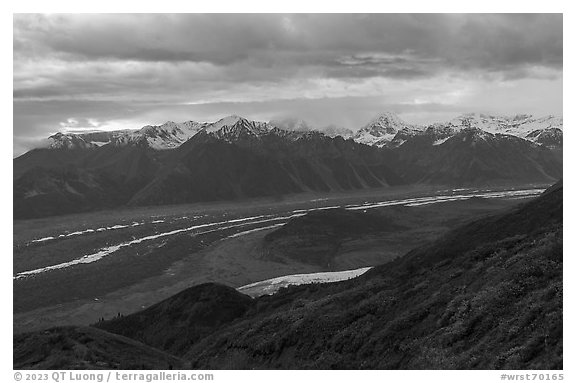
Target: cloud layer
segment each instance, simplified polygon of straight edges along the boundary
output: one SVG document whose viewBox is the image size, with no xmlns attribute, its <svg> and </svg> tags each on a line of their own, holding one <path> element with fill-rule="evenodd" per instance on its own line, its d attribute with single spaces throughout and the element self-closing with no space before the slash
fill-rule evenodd
<svg viewBox="0 0 576 383">
<path fill-rule="evenodd" d="M 194 119 L 200 120 L 241 112 L 252 118 L 286 115 L 311 119 L 314 124 L 336 124 L 355 129 L 388 107 L 419 120 L 432 120 L 440 116 L 473 110 L 500 112 L 561 113 L 562 79 L 562 16 L 553 14 L 509 15 L 474 14 L 470 15 L 345 14 L 323 15 L 217 14 L 123 15 L 14 15 L 14 133 L 16 154 L 28 148 L 33 139 L 60 129 L 68 120 L 96 123 L 102 128 L 131 127 L 135 124 Z"/>
</svg>

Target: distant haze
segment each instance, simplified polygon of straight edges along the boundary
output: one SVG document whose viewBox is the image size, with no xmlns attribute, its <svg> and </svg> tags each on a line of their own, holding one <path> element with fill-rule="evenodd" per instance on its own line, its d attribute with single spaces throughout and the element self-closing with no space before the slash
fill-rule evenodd
<svg viewBox="0 0 576 383">
<path fill-rule="evenodd" d="M 14 155 L 18 155 L 33 147 L 39 140 L 59 130 L 132 129 L 168 121 L 214 121 L 231 113 L 262 121 L 298 118 L 315 127 L 334 125 L 356 130 L 383 111 L 393 111 L 410 123 L 427 123 L 447 120 L 463 113 L 474 112 L 508 115 L 521 113 L 562 115 L 563 21 L 561 14 L 385 15 L 334 14 L 326 15 L 239 14 L 63 15 L 14 15 Z"/>
</svg>

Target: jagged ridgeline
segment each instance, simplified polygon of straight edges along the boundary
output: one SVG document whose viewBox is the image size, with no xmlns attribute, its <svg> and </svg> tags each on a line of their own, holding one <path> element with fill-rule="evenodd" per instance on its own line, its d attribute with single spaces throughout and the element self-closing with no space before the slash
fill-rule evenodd
<svg viewBox="0 0 576 383">
<path fill-rule="evenodd" d="M 315 131 L 302 121 L 259 122 L 232 115 L 213 123 L 186 122 L 180 123 L 168 122 L 159 126 L 148 126 L 132 131 L 73 133 L 58 133 L 49 138 L 44 147 L 32 150 L 14 160 L 14 218 L 30 218 L 126 206 L 158 205 L 268 197 L 305 192 L 331 192 L 414 184 L 469 185 L 527 183 L 534 182 L 551 183 L 562 176 L 562 119 L 551 116 L 540 118 L 524 115 L 506 118 L 482 115 L 466 115 L 445 123 L 422 126 L 408 124 L 392 113 L 385 113 L 355 133 L 332 126 Z"/>
</svg>

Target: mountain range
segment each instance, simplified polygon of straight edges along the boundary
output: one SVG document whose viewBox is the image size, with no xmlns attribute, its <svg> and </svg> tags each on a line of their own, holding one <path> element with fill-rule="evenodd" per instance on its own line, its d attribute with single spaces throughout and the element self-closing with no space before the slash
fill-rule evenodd
<svg viewBox="0 0 576 383">
<path fill-rule="evenodd" d="M 510 135 L 554 149 L 562 147 L 562 140 L 563 118 L 553 116 L 535 117 L 531 115 L 518 115 L 510 117 L 506 117 L 472 113 L 463 115 L 444 123 L 436 123 L 425 126 L 414 125 L 406 123 L 393 113 L 388 112 L 381 115 L 357 131 L 353 138 L 357 142 L 384 147 L 390 146 L 397 147 L 405 143 L 409 138 L 421 135 L 435 137 L 434 145 L 440 145 L 449 138 L 464 130 L 474 129 L 495 135 Z"/>
<path fill-rule="evenodd" d="M 239 122 L 250 127 L 256 134 L 263 134 L 275 128 L 285 131 L 300 132 L 317 132 L 333 137 L 352 138 L 355 142 L 381 147 L 402 145 L 408 138 L 418 135 L 432 135 L 437 138 L 436 145 L 441 145 L 445 139 L 465 129 L 477 129 L 493 134 L 511 135 L 552 148 L 562 147 L 563 118 L 553 116 L 535 117 L 531 115 L 516 115 L 511 117 L 472 113 L 462 115 L 446 122 L 427 125 L 408 124 L 392 112 L 384 112 L 355 133 L 348 129 L 334 125 L 316 129 L 312 127 L 304 120 L 292 118 L 262 122 L 253 121 L 234 115 L 223 118 L 213 123 L 206 123 L 191 121 L 179 123 L 169 121 L 161 125 L 147 125 L 138 130 L 96 131 L 85 133 L 57 133 L 49 137 L 44 147 L 53 148 L 82 149 L 98 147 L 109 143 L 115 146 L 138 145 L 146 145 L 154 150 L 171 149 L 177 147 L 202 130 L 209 132 L 215 132 L 225 127 L 230 128 Z"/>
<path fill-rule="evenodd" d="M 60 133 L 51 136 L 47 147 L 32 150 L 14 160 L 14 218 L 29 218 L 126 206 L 156 205 L 266 197 L 311 191 L 320 192 L 344 191 L 411 184 L 471 185 L 534 182 L 551 183 L 562 177 L 562 119 L 553 117 L 536 118 L 524 115 L 507 118 L 482 115 L 466 115 L 444 124 L 436 124 L 425 127 L 408 124 L 392 113 L 385 113 L 347 139 L 337 134 L 332 137 L 310 128 L 303 121 L 259 122 L 236 116 L 229 116 L 213 123 L 186 122 L 180 123 L 168 122 L 158 126 L 147 126 L 135 131 Z"/>
</svg>

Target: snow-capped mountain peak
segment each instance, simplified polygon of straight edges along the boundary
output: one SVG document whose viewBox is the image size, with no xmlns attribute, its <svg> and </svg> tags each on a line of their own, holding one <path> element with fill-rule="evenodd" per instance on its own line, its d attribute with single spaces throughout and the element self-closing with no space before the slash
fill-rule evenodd
<svg viewBox="0 0 576 383">
<path fill-rule="evenodd" d="M 63 133 L 59 132 L 48 137 L 48 147 L 52 149 L 85 149 L 95 147 L 95 145 L 90 142 L 88 142 L 80 135 L 72 133 Z"/>
<path fill-rule="evenodd" d="M 236 124 L 238 121 L 245 119 L 243 117 L 236 115 L 231 115 L 226 117 L 225 117 L 213 123 L 210 123 L 206 124 L 206 131 L 209 132 L 214 132 L 219 130 L 223 127 L 228 126 L 232 126 Z"/>
<path fill-rule="evenodd" d="M 371 122 L 361 129 L 372 134 L 376 136 L 382 136 L 388 134 L 395 134 L 399 130 L 409 125 L 402 120 L 395 114 L 391 112 L 386 112 L 373 119 Z"/>
<path fill-rule="evenodd" d="M 213 124 L 211 124 L 206 127 L 206 131 L 218 138 L 229 142 L 233 142 L 243 137 L 251 136 L 254 137 L 258 137 L 269 132 L 273 126 L 265 122 L 249 120 L 245 118 L 237 116 L 231 116 L 220 120 Z"/>
<path fill-rule="evenodd" d="M 383 146 L 387 146 L 395 137 L 399 131 L 418 131 L 422 130 L 418 126 L 406 123 L 395 114 L 391 112 L 386 112 L 381 114 L 359 130 L 352 138 L 357 142 L 381 147 Z"/>
<path fill-rule="evenodd" d="M 145 126 L 140 129 L 117 136 L 112 138 L 112 143 L 117 146 L 123 146 L 132 144 L 139 145 L 144 145 L 157 150 L 171 149 L 179 146 L 197 133 L 203 128 L 203 124 L 193 121 L 187 121 L 183 123 L 177 123 L 169 121 L 161 125 L 149 125 Z"/>
</svg>

